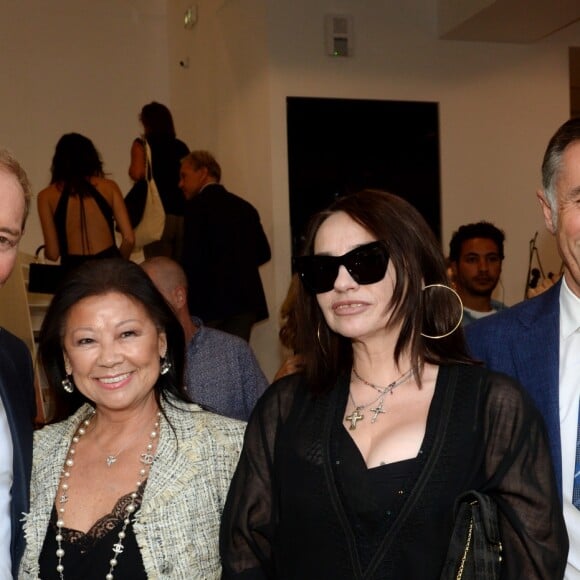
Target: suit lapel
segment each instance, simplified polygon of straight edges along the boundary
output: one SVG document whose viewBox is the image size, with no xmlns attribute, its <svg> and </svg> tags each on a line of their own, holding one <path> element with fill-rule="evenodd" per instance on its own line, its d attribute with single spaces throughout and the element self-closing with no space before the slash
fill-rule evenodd
<svg viewBox="0 0 580 580">
<path fill-rule="evenodd" d="M 561 490 L 561 449 L 559 403 L 559 301 L 560 285 L 559 283 L 534 300 L 534 308 L 529 308 L 520 314 L 519 319 L 522 329 L 517 348 L 512 349 L 514 364 L 521 382 L 526 387 L 544 418 L 548 432 L 552 456 L 558 482 Z"/>
<path fill-rule="evenodd" d="M 11 525 L 13 558 L 17 558 L 20 551 L 20 521 L 22 514 L 28 510 L 28 487 L 32 458 L 32 418 L 30 414 L 30 405 L 25 396 L 32 383 L 32 364 L 11 347 L 4 330 L 0 328 L 0 397 L 5 410 L 11 435 L 13 451 L 13 480 L 11 492 Z M 22 368 L 17 368 L 15 359 L 22 362 Z"/>
</svg>

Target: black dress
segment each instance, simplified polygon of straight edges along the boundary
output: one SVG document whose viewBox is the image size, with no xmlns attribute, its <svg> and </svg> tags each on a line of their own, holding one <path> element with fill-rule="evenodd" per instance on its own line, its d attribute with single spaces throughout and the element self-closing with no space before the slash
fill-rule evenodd
<svg viewBox="0 0 580 580">
<path fill-rule="evenodd" d="M 315 397 L 306 392 L 300 375 L 289 376 L 270 387 L 258 404 L 249 422 L 242 455 L 225 505 L 220 542 L 225 578 L 338 579 L 376 579 L 435 580 L 440 576 L 453 526 L 453 508 L 455 497 L 472 488 L 491 495 L 498 504 L 504 554 L 502 578 L 552 580 L 562 578 L 566 562 L 568 543 L 542 419 L 524 392 L 511 378 L 466 364 L 440 367 L 421 451 L 415 459 L 368 470 L 343 425 L 349 382 L 345 375 L 328 395 Z"/>
<path fill-rule="evenodd" d="M 70 254 L 68 250 L 67 225 L 67 213 L 69 200 L 72 194 L 68 187 L 63 190 L 54 213 L 54 220 L 58 238 L 61 263 L 65 271 L 70 271 L 88 260 L 120 257 L 120 253 L 114 242 L 115 238 L 114 231 L 114 219 L 113 210 L 101 193 L 87 180 L 84 191 L 79 200 L 81 228 L 81 235 L 87 250 L 86 254 Z M 112 245 L 100 252 L 92 254 L 88 252 L 88 237 L 88 227 L 84 201 L 85 197 L 92 197 L 107 223 L 113 241 Z"/>
</svg>

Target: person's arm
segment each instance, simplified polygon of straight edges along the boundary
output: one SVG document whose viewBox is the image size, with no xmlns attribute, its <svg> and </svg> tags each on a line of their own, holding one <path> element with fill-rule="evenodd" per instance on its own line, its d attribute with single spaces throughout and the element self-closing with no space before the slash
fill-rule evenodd
<svg viewBox="0 0 580 580">
<path fill-rule="evenodd" d="M 54 261 L 58 260 L 60 256 L 60 251 L 56 226 L 54 220 L 54 215 L 50 205 L 50 199 L 53 185 L 41 191 L 38 195 L 37 206 L 43 234 L 45 248 L 44 249 L 44 256 L 48 259 Z"/>
<path fill-rule="evenodd" d="M 112 195 L 113 202 L 112 207 L 117 229 L 121 235 L 121 242 L 119 249 L 121 256 L 126 259 L 129 259 L 135 243 L 135 237 L 134 233 L 121 191 L 116 182 L 109 180 L 112 190 Z"/>
<path fill-rule="evenodd" d="M 262 225 L 260 219 L 258 212 L 254 208 L 255 214 L 255 221 L 254 225 L 256 248 L 256 264 L 259 266 L 263 265 L 271 259 L 271 249 Z"/>
<path fill-rule="evenodd" d="M 222 579 L 259 580 L 276 577 L 272 555 L 272 543 L 276 533 L 275 494 L 273 479 L 275 443 L 278 429 L 285 420 L 292 406 L 297 383 L 288 381 L 279 384 L 282 388 L 269 388 L 265 395 L 259 401 L 247 427 L 241 456 L 230 487 L 223 514 L 220 532 L 220 551 L 222 562 Z"/>
<path fill-rule="evenodd" d="M 502 579 L 525 578 L 529 580 L 562 579 L 565 569 L 568 550 L 568 541 L 543 420 L 531 401 L 519 386 L 506 375 L 492 375 L 485 412 L 486 464 L 488 483 L 485 490 L 498 504 L 500 531 L 503 546 Z"/>
<path fill-rule="evenodd" d="M 244 341 L 244 348 L 239 354 L 238 359 L 242 384 L 241 386 L 244 399 L 244 403 L 246 414 L 246 420 L 248 419 L 258 400 L 268 387 L 269 383 L 263 372 L 255 355 L 250 346 Z"/>
<path fill-rule="evenodd" d="M 145 178 L 146 174 L 146 158 L 145 149 L 141 140 L 139 139 L 135 139 L 132 144 L 131 149 L 131 159 L 128 173 L 131 179 L 135 182 Z"/>
</svg>

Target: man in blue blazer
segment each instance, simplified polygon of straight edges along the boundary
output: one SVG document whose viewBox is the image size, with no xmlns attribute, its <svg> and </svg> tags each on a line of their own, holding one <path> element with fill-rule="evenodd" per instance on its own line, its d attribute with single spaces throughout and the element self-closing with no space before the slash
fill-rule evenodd
<svg viewBox="0 0 580 580">
<path fill-rule="evenodd" d="M 573 502 L 575 475 L 580 468 L 577 458 L 577 447 L 580 443 L 579 435 L 580 379 L 580 118 L 568 120 L 560 127 L 549 142 L 542 165 L 542 189 L 537 194 L 544 216 L 547 229 L 554 235 L 564 264 L 564 273 L 561 281 L 542 294 L 490 317 L 474 323 L 465 329 L 472 356 L 483 361 L 492 369 L 502 371 L 517 378 L 530 394 L 544 417 L 548 432 L 553 462 L 563 502 L 563 510 L 570 542 L 566 579 L 580 579 L 580 507 L 576 507 Z"/>
<path fill-rule="evenodd" d="M 4 580 L 16 576 L 24 545 L 21 519 L 23 514 L 28 511 L 29 488 L 32 454 L 32 438 L 35 409 L 32 362 L 28 349 L 22 341 L 0 327 L 0 579 Z M 0 287 L 4 284 L 10 275 L 16 262 L 19 242 L 22 236 L 30 202 L 30 186 L 25 173 L 16 160 L 6 151 L 0 149 Z"/>
</svg>

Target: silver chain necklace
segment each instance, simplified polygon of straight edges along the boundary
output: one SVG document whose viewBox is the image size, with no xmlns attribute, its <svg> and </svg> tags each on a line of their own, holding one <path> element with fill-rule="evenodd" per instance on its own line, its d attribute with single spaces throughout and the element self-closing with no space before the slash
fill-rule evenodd
<svg viewBox="0 0 580 580">
<path fill-rule="evenodd" d="M 356 430 L 357 422 L 364 420 L 365 415 L 361 412 L 376 403 L 378 404 L 369 410 L 374 414 L 370 422 L 374 424 L 377 420 L 380 414 L 386 413 L 383 408 L 384 404 L 384 398 L 388 393 L 392 393 L 396 388 L 406 382 L 415 374 L 417 367 L 413 367 L 407 371 L 397 379 L 385 387 L 378 386 L 363 379 L 353 366 L 352 372 L 354 376 L 364 384 L 372 388 L 380 393 L 376 399 L 365 405 L 357 405 L 351 391 L 348 392 L 354 406 L 353 412 L 345 417 L 345 421 L 350 421 L 349 430 Z"/>
<path fill-rule="evenodd" d="M 92 415 L 82 421 L 71 442 L 60 481 L 60 488 L 57 493 L 59 507 L 56 525 L 57 529 L 56 537 L 57 547 L 56 553 L 58 560 L 56 567 L 60 580 L 64 580 L 64 569 L 63 560 L 65 552 L 62 546 L 63 538 L 62 531 L 65 526 L 64 521 L 65 505 L 68 500 L 69 488 L 70 468 L 74 467 L 76 448 L 81 438 L 85 433 L 95 414 L 93 410 Z M 114 576 L 113 572 L 118 562 L 118 557 L 124 551 L 123 541 L 126 536 L 126 531 L 131 521 L 131 516 L 136 512 L 136 501 L 139 489 L 147 475 L 154 460 L 154 441 L 158 436 L 161 413 L 157 412 L 153 430 L 149 434 L 150 439 L 144 453 L 140 454 L 140 462 L 144 465 L 140 469 L 135 491 L 130 494 L 130 501 L 125 509 L 126 513 L 123 522 L 122 528 L 118 534 L 118 541 L 112 546 L 113 556 L 109 562 L 111 567 L 105 577 L 106 580 L 113 580 Z"/>
</svg>

